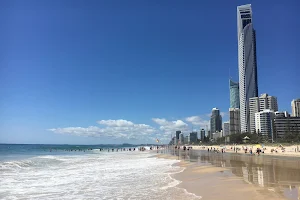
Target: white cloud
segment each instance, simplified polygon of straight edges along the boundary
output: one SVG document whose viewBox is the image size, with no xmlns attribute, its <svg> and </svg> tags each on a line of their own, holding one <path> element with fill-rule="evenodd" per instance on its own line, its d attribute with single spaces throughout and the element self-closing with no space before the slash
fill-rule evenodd
<svg viewBox="0 0 300 200">
<path fill-rule="evenodd" d="M 133 122 L 121 119 L 117 120 L 101 120 L 97 122 L 100 124 L 105 126 L 107 127 L 102 128 L 95 126 L 90 126 L 86 128 L 82 127 L 75 127 L 57 128 L 47 129 L 50 131 L 61 134 L 67 134 L 80 136 L 93 137 L 109 137 L 121 139 L 142 139 L 151 138 L 157 131 L 156 129 L 148 125 L 144 124 L 134 124 Z"/>
<path fill-rule="evenodd" d="M 207 113 L 206 115 L 205 113 L 205 116 L 210 118 L 212 114 L 211 113 Z"/>
<path fill-rule="evenodd" d="M 223 118 L 227 113 L 226 112 L 221 112 L 220 114 Z"/>
<path fill-rule="evenodd" d="M 197 126 L 204 127 L 207 125 L 208 127 L 209 123 L 209 120 L 206 120 L 199 116 L 190 116 L 192 117 L 187 117 L 185 120 L 190 123 Z"/>
<path fill-rule="evenodd" d="M 155 142 L 156 138 L 157 138 L 164 142 L 169 142 L 171 135 L 174 135 L 177 130 L 187 133 L 192 130 L 190 125 L 204 127 L 209 124 L 209 120 L 206 120 L 206 116 L 200 115 L 202 116 L 192 116 L 188 117 L 183 120 L 168 120 L 164 118 L 152 118 L 153 122 L 159 126 L 153 127 L 149 125 L 145 124 L 135 124 L 134 122 L 122 119 L 112 120 L 114 119 L 102 120 L 96 121 L 100 126 L 76 127 L 52 128 L 47 130 L 49 131 L 60 134 L 76 135 L 76 136 L 109 138 L 118 139 L 122 141 L 127 140 L 137 140 L 143 142 Z"/>
<path fill-rule="evenodd" d="M 162 131 L 164 136 L 165 136 L 172 134 L 176 134 L 174 133 L 178 130 L 184 131 L 188 131 L 188 124 L 182 121 L 183 120 L 169 121 L 163 118 L 152 118 L 152 120 L 157 124 L 161 126 L 158 128 Z"/>
<path fill-rule="evenodd" d="M 98 123 L 102 125 L 111 126 L 119 127 L 123 127 L 134 126 L 134 123 L 133 122 L 121 119 L 117 120 L 101 120 L 96 123 Z"/>
</svg>

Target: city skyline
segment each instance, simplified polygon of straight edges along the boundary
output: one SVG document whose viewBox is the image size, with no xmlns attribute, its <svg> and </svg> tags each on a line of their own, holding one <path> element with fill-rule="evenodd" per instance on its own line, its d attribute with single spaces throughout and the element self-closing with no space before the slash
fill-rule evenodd
<svg viewBox="0 0 300 200">
<path fill-rule="evenodd" d="M 218 1 L 221 8 L 217 14 L 209 12 L 216 2 L 192 2 L 188 4 L 168 1 L 160 5 L 143 1 L 134 1 L 130 5 L 124 2 L 114 3 L 94 2 L 88 5 L 79 1 L 71 6 L 65 2 L 36 1 L 30 0 L 25 4 L 21 2 L 13 4 L 1 2 L 1 7 L 6 7 L 0 14 L 3 26 L 0 36 L 4 41 L 0 49 L 3 58 L 0 64 L 0 110 L 0 143 L 39 143 L 82 144 L 115 143 L 129 142 L 134 143 L 155 142 L 156 137 L 166 142 L 170 140 L 170 136 L 178 130 L 186 133 L 208 127 L 212 108 L 219 107 L 224 121 L 228 121 L 229 96 L 228 85 L 228 68 L 235 69 L 231 75 L 234 80 L 238 80 L 238 71 L 236 11 L 238 5 L 250 3 L 252 1 L 230 2 Z M 291 100 L 299 98 L 299 89 L 296 84 L 297 76 L 297 64 L 299 27 L 293 25 L 299 23 L 294 17 L 297 12 L 298 1 L 293 1 L 288 5 L 275 1 L 271 7 L 265 2 L 256 2 L 252 5 L 257 37 L 258 77 L 259 92 L 272 94 L 278 98 L 279 110 L 291 112 Z M 276 27 L 268 22 L 276 20 Z M 225 23 L 220 23 L 220 15 L 224 19 Z M 269 15 L 265 14 L 264 9 L 268 9 Z"/>
</svg>

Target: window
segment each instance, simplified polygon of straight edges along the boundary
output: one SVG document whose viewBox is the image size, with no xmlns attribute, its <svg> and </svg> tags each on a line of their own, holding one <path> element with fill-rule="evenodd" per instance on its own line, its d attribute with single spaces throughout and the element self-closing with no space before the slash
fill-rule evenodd
<svg viewBox="0 0 300 200">
<path fill-rule="evenodd" d="M 249 14 L 244 14 L 246 15 L 241 15 L 241 17 L 242 19 L 247 18 L 251 18 L 251 15 Z"/>
<path fill-rule="evenodd" d="M 243 20 L 243 28 L 250 23 L 251 23 L 251 19 L 247 19 Z"/>
<path fill-rule="evenodd" d="M 243 14 L 247 14 L 251 12 L 249 11 L 241 11 L 240 13 Z"/>
</svg>

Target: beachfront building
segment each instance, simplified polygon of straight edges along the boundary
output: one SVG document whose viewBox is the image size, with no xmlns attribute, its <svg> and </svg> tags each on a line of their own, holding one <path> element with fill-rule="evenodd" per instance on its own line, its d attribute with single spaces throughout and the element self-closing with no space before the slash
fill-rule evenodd
<svg viewBox="0 0 300 200">
<path fill-rule="evenodd" d="M 180 133 L 180 137 L 179 135 L 180 139 L 180 144 L 184 144 L 184 137 L 183 133 Z"/>
<path fill-rule="evenodd" d="M 275 116 L 275 112 L 269 109 L 268 109 L 263 110 L 263 111 L 255 113 L 255 128 L 257 133 L 273 142 L 274 140 L 274 126 L 273 124 Z"/>
<path fill-rule="evenodd" d="M 190 144 L 197 144 L 198 142 L 197 132 L 194 132 L 194 131 L 190 133 Z"/>
<path fill-rule="evenodd" d="M 190 136 L 188 135 L 184 137 L 184 144 L 189 144 L 190 142 Z"/>
<path fill-rule="evenodd" d="M 251 133 L 255 132 L 256 128 L 255 127 L 255 113 L 257 113 L 266 109 L 269 109 L 275 111 L 275 112 L 279 110 L 278 109 L 277 97 L 273 96 L 269 96 L 266 92 L 259 97 L 254 97 L 249 99 L 250 120 L 250 129 Z"/>
<path fill-rule="evenodd" d="M 237 82 L 235 82 L 230 79 L 229 81 L 230 95 L 230 108 L 238 108 L 240 107 L 239 90 L 239 83 Z"/>
<path fill-rule="evenodd" d="M 299 134 L 300 132 L 300 117 L 295 117 L 291 116 L 286 112 L 276 112 L 275 114 L 274 125 L 275 135 L 275 139 L 277 139 L 284 138 L 285 134 L 290 133 Z"/>
<path fill-rule="evenodd" d="M 172 137 L 171 142 L 170 140 L 169 145 L 174 145 L 175 143 L 175 137 Z"/>
<path fill-rule="evenodd" d="M 224 122 L 223 125 L 223 136 L 228 136 L 229 135 L 229 131 L 230 123 L 228 122 Z"/>
<path fill-rule="evenodd" d="M 212 112 L 210 120 L 210 129 L 211 133 L 216 133 L 214 132 L 218 131 L 220 132 L 222 129 L 222 116 L 220 114 L 220 110 L 218 108 L 214 108 L 213 107 Z"/>
<path fill-rule="evenodd" d="M 174 144 L 177 145 L 178 143 L 178 138 L 177 140 L 176 135 L 174 139 Z"/>
<path fill-rule="evenodd" d="M 295 117 L 300 117 L 300 99 L 295 99 L 291 102 L 292 112 L 292 116 Z"/>
<path fill-rule="evenodd" d="M 286 111 L 280 111 L 282 112 L 276 111 L 275 114 L 275 118 L 288 117 L 290 117 L 290 114 Z"/>
<path fill-rule="evenodd" d="M 217 131 L 214 133 L 212 133 L 213 137 L 212 135 L 213 140 L 217 140 L 219 138 L 223 136 L 223 134 L 222 129 L 221 131 Z"/>
<path fill-rule="evenodd" d="M 175 133 L 176 137 L 176 140 L 179 141 L 180 137 L 180 135 L 181 131 L 176 131 L 176 135 Z"/>
<path fill-rule="evenodd" d="M 201 129 L 200 134 L 200 139 L 203 143 L 205 136 L 205 130 L 203 129 Z"/>
<path fill-rule="evenodd" d="M 238 108 L 230 108 L 229 111 L 229 134 L 236 134 L 241 133 L 240 118 L 240 109 Z"/>
<path fill-rule="evenodd" d="M 237 9 L 237 25 L 238 47 L 238 55 L 239 77 L 239 90 L 240 106 L 240 110 L 241 132 L 249 132 L 250 128 L 250 120 L 249 107 L 249 99 L 253 97 L 258 97 L 257 67 L 256 52 L 256 35 L 255 31 L 253 27 L 252 14 L 251 3 L 246 5 L 238 6 Z"/>
</svg>

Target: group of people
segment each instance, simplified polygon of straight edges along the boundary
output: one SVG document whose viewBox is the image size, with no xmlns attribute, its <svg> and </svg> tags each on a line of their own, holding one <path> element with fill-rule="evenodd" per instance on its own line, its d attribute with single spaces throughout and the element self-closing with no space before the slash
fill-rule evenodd
<svg viewBox="0 0 300 200">
<path fill-rule="evenodd" d="M 217 149 L 215 148 L 210 147 L 212 148 L 208 148 L 208 152 L 221 153 L 219 152 L 224 153 L 225 153 L 225 149 L 223 148 L 221 148 L 221 152 L 217 147 Z"/>
<path fill-rule="evenodd" d="M 181 148 L 183 148 L 184 152 L 186 150 L 190 151 L 188 150 L 192 149 L 192 147 L 188 147 L 184 146 Z M 181 147 L 179 146 L 175 146 L 174 148 L 176 149 L 180 149 Z"/>
<path fill-rule="evenodd" d="M 77 148 L 71 149 L 64 149 L 54 148 L 50 148 L 49 150 L 50 152 L 55 151 L 61 150 L 64 151 L 70 151 L 68 152 L 75 151 L 81 151 L 86 152 L 84 151 L 94 150 L 92 148 L 84 149 L 79 149 L 81 148 L 75 149 Z M 46 151 L 46 149 L 43 150 Z"/>
<path fill-rule="evenodd" d="M 148 150 L 146 148 L 142 146 L 143 147 L 136 148 L 138 147 L 124 148 L 115 148 L 117 149 L 111 148 L 112 149 L 108 148 L 107 150 L 108 152 L 112 151 L 111 152 L 117 151 L 115 152 L 122 151 L 144 151 Z M 152 150 L 156 150 L 155 149 L 157 150 L 160 149 L 160 146 L 152 146 L 148 149 Z M 102 151 L 104 150 L 100 148 L 100 151 Z"/>
<path fill-rule="evenodd" d="M 107 150 L 107 152 L 111 152 L 126 151 L 145 151 L 148 149 L 146 148 L 142 146 L 143 147 L 138 147 L 122 148 L 109 148 L 105 149 L 103 148 L 99 148 L 99 151 L 103 151 Z M 93 148 L 89 148 L 85 149 L 79 148 L 61 149 L 57 148 L 50 148 L 48 149 L 50 152 L 55 151 L 80 151 L 84 152 L 93 150 Z M 158 150 L 162 147 L 158 146 L 151 146 L 148 150 Z M 47 151 L 47 149 L 43 149 L 45 150 L 43 151 Z"/>
<path fill-rule="evenodd" d="M 111 152 L 117 151 L 115 152 L 122 151 L 134 151 L 137 149 L 135 148 L 126 148 L 128 149 L 124 148 L 120 148 L 114 149 L 115 148 L 109 149 L 108 147 L 108 152 L 113 151 Z M 101 149 L 100 150 L 101 152 Z"/>
<path fill-rule="evenodd" d="M 256 155 L 260 155 L 260 153 L 264 153 L 264 149 L 262 150 L 261 148 L 257 148 L 255 153 L 258 154 Z M 253 150 L 252 149 L 251 147 L 249 150 L 249 152 L 251 155 L 254 154 Z M 246 155 L 247 152 L 248 154 L 248 148 L 245 148 L 244 150 Z"/>
</svg>

